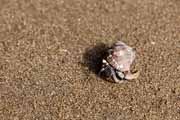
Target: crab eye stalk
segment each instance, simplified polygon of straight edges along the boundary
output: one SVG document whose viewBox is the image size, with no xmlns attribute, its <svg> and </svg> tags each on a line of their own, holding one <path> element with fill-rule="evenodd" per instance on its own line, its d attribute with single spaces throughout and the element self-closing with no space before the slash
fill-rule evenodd
<svg viewBox="0 0 180 120">
<path fill-rule="evenodd" d="M 104 58 L 102 61 L 103 64 L 108 65 L 108 63 Z"/>
</svg>

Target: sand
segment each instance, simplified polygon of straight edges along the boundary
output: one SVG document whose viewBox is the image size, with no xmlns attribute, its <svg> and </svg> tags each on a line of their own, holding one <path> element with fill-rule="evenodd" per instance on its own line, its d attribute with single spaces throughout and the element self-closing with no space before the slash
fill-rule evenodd
<svg viewBox="0 0 180 120">
<path fill-rule="evenodd" d="M 0 119 L 3 120 L 178 120 L 180 117 L 180 16 L 180 0 L 30 0 L 0 0 Z M 138 79 L 124 82 L 120 84 L 109 82 L 97 76 L 103 54 L 107 47 L 119 39 L 137 50 L 137 56 L 133 68 L 141 72 Z"/>
</svg>

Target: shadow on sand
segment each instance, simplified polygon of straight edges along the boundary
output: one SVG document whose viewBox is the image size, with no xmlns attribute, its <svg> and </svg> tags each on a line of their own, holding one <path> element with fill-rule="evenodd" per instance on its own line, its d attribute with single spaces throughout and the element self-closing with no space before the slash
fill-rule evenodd
<svg viewBox="0 0 180 120">
<path fill-rule="evenodd" d="M 83 56 L 83 61 L 84 65 L 88 67 L 90 71 L 91 71 L 97 75 L 98 75 L 99 70 L 100 71 L 102 64 L 102 59 L 106 57 L 107 55 L 107 51 L 109 47 L 106 45 L 102 43 L 100 43 L 98 44 L 92 48 L 91 49 L 87 49 Z"/>
</svg>

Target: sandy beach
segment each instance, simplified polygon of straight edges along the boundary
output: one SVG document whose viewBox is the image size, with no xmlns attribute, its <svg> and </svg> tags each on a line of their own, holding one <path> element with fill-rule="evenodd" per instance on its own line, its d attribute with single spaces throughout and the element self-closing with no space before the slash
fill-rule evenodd
<svg viewBox="0 0 180 120">
<path fill-rule="evenodd" d="M 0 119 L 3 120 L 179 120 L 180 118 L 180 0 L 0 0 Z M 102 57 L 108 46 L 119 40 L 122 41 L 136 49 L 137 52 L 135 62 L 131 70 L 139 70 L 140 72 L 138 79 L 123 82 L 122 84 L 115 84 L 99 77 L 97 74 L 101 66 Z"/>
</svg>

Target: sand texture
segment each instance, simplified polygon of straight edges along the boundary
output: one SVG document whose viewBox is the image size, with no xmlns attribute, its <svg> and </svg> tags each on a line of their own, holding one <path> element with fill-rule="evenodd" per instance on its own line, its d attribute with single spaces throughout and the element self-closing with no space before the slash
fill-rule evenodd
<svg viewBox="0 0 180 120">
<path fill-rule="evenodd" d="M 3 120 L 179 120 L 180 118 L 180 0 L 0 0 L 0 119 Z M 138 79 L 120 84 L 109 82 L 97 76 L 103 54 L 107 47 L 118 40 L 120 40 L 135 48 L 137 52 L 135 63 L 133 68 L 140 71 L 140 75 Z"/>
</svg>

